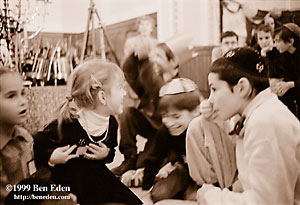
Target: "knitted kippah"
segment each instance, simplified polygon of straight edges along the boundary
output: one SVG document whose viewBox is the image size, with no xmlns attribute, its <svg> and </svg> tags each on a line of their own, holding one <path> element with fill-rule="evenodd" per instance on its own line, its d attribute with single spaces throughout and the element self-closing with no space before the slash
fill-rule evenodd
<svg viewBox="0 0 300 205">
<path fill-rule="evenodd" d="M 300 28 L 297 24 L 293 23 L 287 23 L 282 26 L 286 28 L 295 34 L 299 37 L 300 37 Z"/>
<path fill-rule="evenodd" d="M 241 47 L 230 50 L 226 53 L 223 58 L 227 60 L 229 62 L 237 69 L 252 76 L 259 77 L 267 77 L 267 69 L 262 58 L 258 52 L 252 48 L 248 47 Z"/>
<path fill-rule="evenodd" d="M 175 78 L 160 88 L 159 94 L 159 98 L 160 97 L 167 95 L 171 95 L 183 93 L 186 93 L 194 91 L 198 89 L 197 85 L 192 80 L 185 78 Z"/>
</svg>

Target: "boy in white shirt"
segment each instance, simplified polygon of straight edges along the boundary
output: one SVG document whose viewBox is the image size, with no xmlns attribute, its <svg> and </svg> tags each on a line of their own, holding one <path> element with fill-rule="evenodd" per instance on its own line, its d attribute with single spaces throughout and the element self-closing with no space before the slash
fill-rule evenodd
<svg viewBox="0 0 300 205">
<path fill-rule="evenodd" d="M 237 114 L 242 116 L 236 125 L 233 133 L 237 134 L 236 143 L 237 168 L 239 173 L 238 177 L 242 187 L 243 191 L 240 193 L 230 191 L 226 188 L 222 190 L 212 185 L 204 185 L 197 191 L 198 202 L 209 204 L 296 204 L 300 202 L 300 188 L 299 184 L 300 156 L 300 122 L 277 97 L 275 94 L 270 91 L 266 72 L 267 70 L 259 55 L 259 53 L 250 48 L 237 48 L 226 53 L 224 57 L 219 59 L 212 64 L 208 78 L 210 88 L 211 92 L 209 100 L 213 105 L 214 110 L 221 119 L 226 120 Z"/>
<path fill-rule="evenodd" d="M 216 47 L 212 50 L 212 56 L 211 62 L 213 62 L 217 59 L 221 57 L 228 51 L 237 47 L 238 45 L 238 36 L 235 32 L 231 31 L 227 31 L 223 33 L 222 34 L 220 38 L 220 42 L 221 42 L 220 46 Z"/>
</svg>

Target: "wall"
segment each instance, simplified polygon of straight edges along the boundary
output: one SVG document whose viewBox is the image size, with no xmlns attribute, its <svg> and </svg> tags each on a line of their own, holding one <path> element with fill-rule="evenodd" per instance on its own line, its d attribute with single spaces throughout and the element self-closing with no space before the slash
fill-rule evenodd
<svg viewBox="0 0 300 205">
<path fill-rule="evenodd" d="M 218 40 L 218 33 L 219 29 L 218 27 L 219 11 L 218 0 L 160 0 L 158 10 L 158 37 L 159 41 L 164 41 L 170 38 L 174 35 L 181 33 L 189 34 L 193 39 L 192 44 L 196 46 L 201 46 L 212 45 L 217 44 Z"/>
<path fill-rule="evenodd" d="M 83 32 L 86 28 L 90 4 L 90 0 L 47 0 L 51 3 L 45 3 L 40 0 L 21 0 L 23 13 L 23 17 L 22 20 L 31 22 L 27 26 L 27 31 L 36 31 L 39 27 L 43 26 L 43 32 L 47 32 L 78 33 Z M 99 15 L 102 25 L 109 25 L 131 19 L 146 14 L 157 12 L 157 0 L 93 0 L 95 8 Z M 17 11 L 16 5 L 19 0 L 9 0 L 10 7 L 13 11 Z M 95 14 L 95 27 L 99 26 L 97 18 Z M 1 2 L 0 8 L 3 8 L 2 0 Z"/>
<path fill-rule="evenodd" d="M 98 11 L 102 25 L 110 25 L 143 15 L 158 12 L 158 37 L 159 41 L 163 41 L 179 33 L 186 32 L 194 38 L 193 44 L 197 46 L 217 45 L 219 41 L 219 0 L 94 0 L 96 10 Z M 88 9 L 90 5 L 90 0 L 50 0 L 51 3 L 47 3 L 45 8 L 43 1 L 31 0 L 21 0 L 23 7 L 27 9 L 26 1 L 31 3 L 31 14 L 33 14 L 36 7 L 37 6 L 40 15 L 36 16 L 26 28 L 30 31 L 35 31 L 41 26 L 43 26 L 43 32 L 80 33 L 86 29 L 88 14 Z M 259 8 L 265 10 L 269 10 L 273 8 L 290 9 L 288 10 L 300 9 L 300 0 L 236 0 L 246 5 L 254 10 Z M 235 30 L 243 38 L 246 34 L 245 29 L 244 14 L 242 10 L 234 16 L 225 11 L 224 14 L 224 30 Z M 10 0 L 9 2 L 12 8 L 18 0 Z M 95 27 L 99 26 L 97 19 L 95 17 Z M 27 20 L 32 19 L 30 14 Z"/>
</svg>

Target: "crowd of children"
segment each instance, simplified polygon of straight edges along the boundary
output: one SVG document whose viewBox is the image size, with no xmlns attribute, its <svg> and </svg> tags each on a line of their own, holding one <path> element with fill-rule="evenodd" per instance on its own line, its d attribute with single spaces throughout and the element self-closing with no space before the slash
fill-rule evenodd
<svg viewBox="0 0 300 205">
<path fill-rule="evenodd" d="M 148 190 L 154 203 L 167 199 L 189 200 L 199 204 L 300 204 L 300 133 L 299 110 L 300 102 L 300 27 L 293 23 L 288 23 L 275 30 L 264 24 L 257 27 L 255 36 L 257 44 L 253 47 L 237 47 L 239 37 L 233 32 L 225 32 L 220 39 L 228 48 L 222 50 L 222 54 L 214 59 L 209 71 L 208 79 L 210 90 L 210 97 L 204 100 L 197 86 L 192 80 L 178 76 L 178 56 L 165 44 L 155 44 L 150 46 L 142 40 L 126 54 L 122 69 L 113 63 L 95 58 L 81 62 L 72 73 L 68 81 L 66 98 L 58 110 L 57 115 L 45 128 L 32 136 L 23 128 L 19 126 L 25 119 L 28 109 L 25 89 L 20 75 L 6 67 L 0 69 L 0 183 L 0 204 L 38 203 L 42 204 L 43 200 L 34 201 L 29 196 L 34 194 L 43 195 L 49 194 L 59 197 L 65 196 L 65 204 L 144 204 L 129 188 L 133 186 Z M 126 82 L 141 101 L 138 106 L 128 107 L 124 104 Z M 106 165 L 114 160 L 117 146 L 126 159 L 120 166 L 110 170 Z M 136 138 L 137 134 L 148 139 L 143 152 L 137 153 Z M 54 190 L 49 191 L 51 185 L 61 186 L 68 188 L 58 193 Z M 33 190 L 34 185 L 47 188 L 46 192 Z M 119 122 L 121 142 L 118 144 Z M 23 189 L 28 186 L 32 189 L 30 193 Z M 19 194 L 28 198 L 16 199 Z"/>
</svg>

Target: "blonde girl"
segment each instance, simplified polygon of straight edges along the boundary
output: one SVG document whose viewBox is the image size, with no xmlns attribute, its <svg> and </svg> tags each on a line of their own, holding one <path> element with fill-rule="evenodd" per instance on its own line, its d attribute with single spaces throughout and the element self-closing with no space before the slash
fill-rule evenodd
<svg viewBox="0 0 300 205">
<path fill-rule="evenodd" d="M 90 59 L 79 65 L 72 74 L 67 85 L 67 94 L 66 99 L 59 110 L 57 119 L 48 125 L 43 131 L 36 134 L 34 149 L 36 156 L 36 163 L 38 167 L 47 166 L 51 169 L 53 181 L 58 185 L 62 185 L 70 189 L 69 191 L 76 195 L 78 203 L 83 204 L 124 203 L 133 204 L 141 204 L 142 202 L 112 174 L 105 164 L 113 161 L 117 144 L 117 133 L 118 125 L 114 115 L 120 114 L 123 110 L 123 98 L 126 93 L 123 88 L 124 76 L 120 68 L 114 64 L 97 59 Z"/>
</svg>

